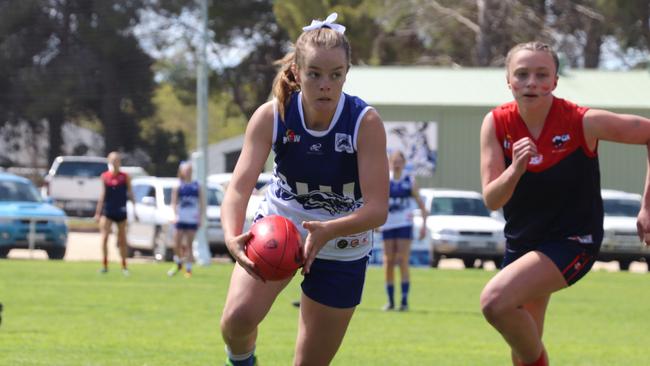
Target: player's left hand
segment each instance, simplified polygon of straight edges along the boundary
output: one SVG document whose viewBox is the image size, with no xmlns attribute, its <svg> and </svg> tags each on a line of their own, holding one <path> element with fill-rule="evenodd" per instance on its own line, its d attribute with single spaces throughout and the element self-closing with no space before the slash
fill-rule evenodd
<svg viewBox="0 0 650 366">
<path fill-rule="evenodd" d="M 329 239 L 326 226 L 323 222 L 315 221 L 303 221 L 302 225 L 308 232 L 303 248 L 304 260 L 304 264 L 301 273 L 305 274 L 309 273 L 311 265 L 318 253 L 325 245 Z"/>
<path fill-rule="evenodd" d="M 639 212 L 637 219 L 637 233 L 641 241 L 645 243 L 646 246 L 650 246 L 650 214 L 649 210 L 642 208 Z"/>
</svg>

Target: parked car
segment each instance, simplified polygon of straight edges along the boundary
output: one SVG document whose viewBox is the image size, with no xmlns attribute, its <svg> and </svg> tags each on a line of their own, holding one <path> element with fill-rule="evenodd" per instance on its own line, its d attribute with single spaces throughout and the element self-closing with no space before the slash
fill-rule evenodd
<svg viewBox="0 0 650 366">
<path fill-rule="evenodd" d="M 139 177 L 132 180 L 132 187 L 134 195 L 135 205 L 128 201 L 127 214 L 129 222 L 127 233 L 128 252 L 130 257 L 137 251 L 151 253 L 158 260 L 173 260 L 173 223 L 174 213 L 171 204 L 172 189 L 178 185 L 178 178 L 145 177 Z M 220 217 L 220 208 L 223 197 L 223 190 L 220 185 L 208 183 L 207 188 L 207 205 L 206 209 L 207 225 L 207 237 L 211 252 L 215 254 L 224 254 L 228 253 L 225 243 Z M 133 213 L 134 209 L 138 218 L 136 222 Z"/>
<path fill-rule="evenodd" d="M 638 238 L 636 223 L 641 204 L 642 195 L 614 190 L 603 189 L 601 192 L 603 200 L 604 212 L 604 236 L 598 260 L 605 261 L 618 261 L 621 270 L 628 270 L 632 261 L 643 260 L 650 264 L 650 249 Z"/>
<path fill-rule="evenodd" d="M 53 204 L 64 210 L 68 216 L 87 217 L 94 217 L 96 206 L 102 189 L 101 174 L 109 168 L 107 158 L 103 157 L 77 156 L 59 156 L 54 161 L 44 179 L 44 184 L 41 191 L 43 197 L 51 199 Z"/>
<path fill-rule="evenodd" d="M 461 258 L 466 268 L 473 268 L 477 260 L 491 260 L 500 268 L 505 248 L 504 221 L 498 212 L 491 212 L 485 205 L 480 193 L 472 191 L 444 189 L 422 188 L 420 193 L 429 212 L 426 224 L 429 237 L 425 240 L 430 241 L 430 263 L 431 267 L 437 267 L 441 258 Z M 414 216 L 414 233 L 418 233 L 422 224 L 421 216 L 416 212 Z M 422 245 L 415 235 L 413 246 L 417 247 Z"/>
<path fill-rule="evenodd" d="M 50 259 L 61 259 L 65 256 L 68 233 L 67 219 L 63 210 L 44 201 L 35 186 L 28 179 L 7 173 L 0 173 L 0 258 L 6 258 L 10 250 L 16 248 L 30 248 L 30 240 L 32 243 L 31 248 L 45 250 Z"/>
<path fill-rule="evenodd" d="M 223 186 L 224 190 L 232 178 L 232 173 L 216 173 L 214 174 L 210 174 L 207 178 L 207 182 L 217 183 Z M 258 180 L 255 186 L 253 194 L 259 195 L 262 190 L 271 182 L 273 178 L 273 173 L 264 172 L 259 175 Z"/>
</svg>

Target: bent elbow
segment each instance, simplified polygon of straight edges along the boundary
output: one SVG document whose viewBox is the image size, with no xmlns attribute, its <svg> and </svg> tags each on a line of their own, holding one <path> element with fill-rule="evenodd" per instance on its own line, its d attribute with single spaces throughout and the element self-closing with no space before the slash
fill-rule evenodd
<svg viewBox="0 0 650 366">
<path fill-rule="evenodd" d="M 484 197 L 483 200 L 486 206 L 489 210 L 494 211 L 499 210 L 502 206 L 500 203 L 488 198 L 489 197 Z"/>
</svg>

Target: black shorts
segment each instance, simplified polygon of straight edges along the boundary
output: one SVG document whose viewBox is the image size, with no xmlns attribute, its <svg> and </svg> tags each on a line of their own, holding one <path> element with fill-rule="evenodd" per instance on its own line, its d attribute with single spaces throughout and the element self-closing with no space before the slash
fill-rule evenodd
<svg viewBox="0 0 650 366">
<path fill-rule="evenodd" d="M 525 245 L 521 245 L 513 246 L 507 243 L 502 268 L 513 262 L 525 254 L 531 251 L 539 251 L 551 259 L 563 275 L 568 285 L 571 286 L 589 272 L 596 260 L 600 249 L 600 244 L 583 244 L 579 242 L 571 240 L 561 240 L 557 241 L 551 241 L 529 246 Z"/>
<path fill-rule="evenodd" d="M 105 217 L 113 222 L 117 223 L 121 223 L 121 222 L 126 220 L 127 216 L 126 212 L 112 212 L 104 211 L 101 216 L 105 216 Z"/>
</svg>

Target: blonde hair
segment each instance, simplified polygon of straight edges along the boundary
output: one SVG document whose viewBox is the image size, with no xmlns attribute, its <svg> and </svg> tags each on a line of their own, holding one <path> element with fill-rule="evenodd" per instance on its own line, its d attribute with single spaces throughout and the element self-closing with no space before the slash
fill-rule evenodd
<svg viewBox="0 0 650 366">
<path fill-rule="evenodd" d="M 282 119 L 284 119 L 284 111 L 287 104 L 292 93 L 300 90 L 300 86 L 297 82 L 291 66 L 295 64 L 299 67 L 304 66 L 304 54 L 307 47 L 312 46 L 328 49 L 332 49 L 340 47 L 344 48 L 348 70 L 350 66 L 351 48 L 348 40 L 345 35 L 327 27 L 311 30 L 302 33 L 298 38 L 294 46 L 294 51 L 289 52 L 281 59 L 273 63 L 280 66 L 279 70 L 274 79 L 272 90 L 273 95 L 278 101 L 278 111 Z"/>
<path fill-rule="evenodd" d="M 555 66 L 555 74 L 557 75 L 559 71 L 559 58 L 556 52 L 547 44 L 542 42 L 536 41 L 531 41 L 533 42 L 520 43 L 511 48 L 507 54 L 505 61 L 506 70 L 507 74 L 508 72 L 509 63 L 516 52 L 523 50 L 534 51 L 538 51 L 545 52 L 552 56 Z"/>
</svg>

